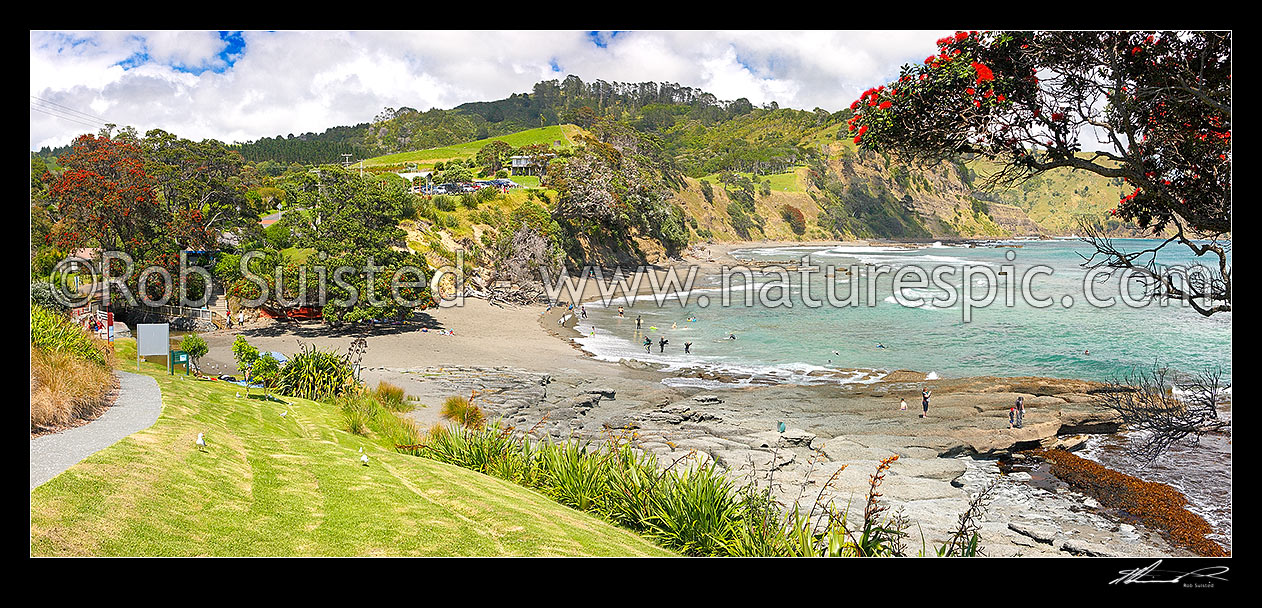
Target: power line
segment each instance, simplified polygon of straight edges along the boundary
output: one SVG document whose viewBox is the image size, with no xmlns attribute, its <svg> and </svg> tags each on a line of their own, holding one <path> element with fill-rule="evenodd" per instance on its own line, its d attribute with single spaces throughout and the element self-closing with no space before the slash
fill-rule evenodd
<svg viewBox="0 0 1262 608">
<path fill-rule="evenodd" d="M 101 125 L 97 125 L 58 114 L 47 111 L 44 109 L 33 105 L 30 109 L 33 111 L 41 113 L 55 118 L 59 118 L 63 120 L 91 128 L 100 128 Z"/>
<path fill-rule="evenodd" d="M 35 96 L 31 96 L 32 98 L 50 105 L 72 114 L 97 122 L 106 123 L 103 119 L 95 115 L 82 112 L 55 102 Z"/>
</svg>

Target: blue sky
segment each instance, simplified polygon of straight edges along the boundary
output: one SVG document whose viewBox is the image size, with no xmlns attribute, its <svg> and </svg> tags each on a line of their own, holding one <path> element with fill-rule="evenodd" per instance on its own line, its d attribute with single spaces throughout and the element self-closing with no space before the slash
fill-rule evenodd
<svg viewBox="0 0 1262 608">
<path fill-rule="evenodd" d="M 758 105 L 775 100 L 783 107 L 839 109 L 847 105 L 863 90 L 893 78 L 902 64 L 917 61 L 933 51 L 941 31 L 676 32 L 672 31 L 440 31 L 436 32 L 162 31 L 154 32 L 31 32 L 31 147 L 65 144 L 89 126 L 109 122 L 141 129 L 162 128 L 186 137 L 244 141 L 264 136 L 312 131 L 368 121 L 384 107 L 449 108 L 470 101 L 493 100 L 529 90 L 535 82 L 574 74 L 586 80 L 674 82 L 710 91 L 721 99 L 747 98 Z"/>
</svg>

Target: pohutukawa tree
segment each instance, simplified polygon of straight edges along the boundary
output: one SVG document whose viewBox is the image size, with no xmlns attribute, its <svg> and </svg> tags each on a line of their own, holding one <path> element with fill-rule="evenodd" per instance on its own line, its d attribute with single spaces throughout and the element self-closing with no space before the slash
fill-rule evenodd
<svg viewBox="0 0 1262 608">
<path fill-rule="evenodd" d="M 1001 169 L 988 177 L 984 186 L 1010 186 L 1047 171 L 1064 167 L 1123 180 L 1132 189 L 1110 213 L 1167 239 L 1160 246 L 1141 252 L 1122 251 L 1103 234 L 1098 220 L 1083 226 L 1096 251 L 1084 265 L 1131 272 L 1146 286 L 1149 297 L 1183 300 L 1204 316 L 1231 310 L 1231 279 L 1225 238 L 1231 229 L 1231 33 L 1209 32 L 961 32 L 938 40 L 939 52 L 918 65 L 904 66 L 897 81 L 866 91 L 851 107 L 850 131 L 856 144 L 872 150 L 889 152 L 906 161 L 934 163 L 949 159 L 982 157 L 999 162 Z M 1180 278 L 1164 271 L 1155 261 L 1157 251 L 1173 242 L 1188 247 L 1197 257 L 1210 256 L 1209 273 Z"/>
</svg>

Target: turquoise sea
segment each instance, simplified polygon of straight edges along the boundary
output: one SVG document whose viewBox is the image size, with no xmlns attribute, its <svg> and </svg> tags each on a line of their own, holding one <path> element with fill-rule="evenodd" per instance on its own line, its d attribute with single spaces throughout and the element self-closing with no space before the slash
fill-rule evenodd
<svg viewBox="0 0 1262 608">
<path fill-rule="evenodd" d="M 1206 319 L 1186 305 L 1144 301 L 1135 287 L 1131 306 L 1122 301 L 1120 279 L 1092 284 L 1097 298 L 1115 298 L 1114 306 L 1098 307 L 1087 303 L 1082 256 L 1093 250 L 1077 239 L 1003 241 L 966 245 L 846 247 L 757 247 L 733 251 L 732 257 L 752 263 L 786 262 L 788 289 L 783 289 L 785 275 L 754 270 L 752 286 L 735 274 L 729 284 L 730 304 L 723 307 L 720 278 L 699 279 L 682 299 L 668 298 L 660 305 L 650 296 L 586 304 L 588 318 L 579 322 L 580 343 L 598 359 L 633 358 L 664 363 L 674 368 L 697 367 L 749 374 L 767 381 L 814 383 L 837 380 L 837 374 L 822 375 L 818 370 L 915 370 L 950 377 L 983 375 L 1056 377 L 1107 380 L 1155 361 L 1181 373 L 1221 367 L 1226 382 L 1230 383 L 1231 313 L 1220 313 Z M 902 290 L 902 303 L 893 290 L 893 273 L 910 266 L 944 274 L 926 286 Z M 983 298 L 993 271 L 995 302 L 972 308 L 970 321 L 964 321 L 963 291 L 965 267 L 972 269 L 968 286 L 974 301 Z M 1176 244 L 1163 250 L 1158 263 L 1179 265 L 1198 263 L 1186 248 Z M 805 300 L 825 300 L 828 282 L 838 300 L 855 291 L 857 305 L 810 307 Z M 1039 308 L 1021 295 L 1020 280 L 1037 267 L 1050 274 L 1030 274 L 1030 292 L 1038 299 L 1051 298 L 1052 305 Z M 1153 240 L 1121 239 L 1114 242 L 1126 250 L 1142 250 L 1160 243 Z M 821 269 L 804 278 L 794 265 L 810 265 Z M 876 375 L 857 373 L 840 379 L 870 380 Z M 743 297 L 748 293 L 766 296 L 747 306 Z M 873 267 L 888 267 L 890 272 L 871 277 Z M 643 337 L 653 340 L 652 352 L 644 352 Z M 1004 294 L 1010 285 L 1015 296 L 1010 306 Z M 662 336 L 670 342 L 662 353 L 657 343 Z M 642 330 L 636 331 L 635 317 L 642 317 Z M 684 354 L 684 342 L 692 342 L 691 353 Z M 617 315 L 619 305 L 626 307 L 624 318 Z M 859 265 L 851 274 L 841 269 Z M 830 277 L 826 266 L 837 267 Z"/>
<path fill-rule="evenodd" d="M 730 305 L 722 307 L 720 279 L 701 280 L 681 299 L 667 298 L 660 307 L 653 297 L 617 298 L 607 303 L 586 303 L 588 319 L 579 321 L 580 344 L 599 359 L 629 358 L 664 363 L 669 369 L 700 368 L 731 375 L 723 382 L 692 377 L 667 378 L 664 383 L 715 388 L 759 382 L 869 382 L 894 369 L 910 369 L 948 377 L 977 376 L 1046 376 L 1107 381 L 1156 362 L 1171 369 L 1174 377 L 1211 368 L 1220 369 L 1224 383 L 1231 384 L 1232 316 L 1226 312 L 1205 318 L 1186 305 L 1155 303 L 1133 307 L 1120 301 L 1109 307 L 1090 306 L 1085 296 L 1083 258 L 1093 250 L 1077 239 L 999 241 L 968 246 L 788 247 L 749 248 L 732 252 L 739 260 L 838 267 L 830 277 L 825 269 L 803 278 L 797 271 L 789 271 L 789 307 L 768 305 L 783 301 L 777 275 L 754 271 L 753 287 L 733 278 Z M 1125 433 L 1094 437 L 1082 454 L 1116 470 L 1173 486 L 1189 497 L 1189 509 L 1205 518 L 1217 530 L 1214 539 L 1231 549 L 1231 435 L 1209 436 L 1196 445 L 1177 444 L 1153 463 L 1133 460 L 1126 446 L 1138 436 Z M 940 280 L 959 297 L 962 291 L 964 266 L 992 269 L 997 286 L 995 303 L 973 309 L 971 321 L 964 321 L 962 302 L 938 307 L 924 300 L 948 298 L 947 291 L 931 286 L 909 289 L 901 295 L 922 298 L 900 303 L 893 293 L 891 272 L 871 280 L 861 268 L 849 274 L 840 269 L 854 264 L 890 267 L 892 272 L 908 267 L 955 269 Z M 1033 276 L 1031 290 L 1036 298 L 1053 298 L 1053 305 L 1040 309 L 1018 295 L 1009 307 L 1001 291 L 1012 277 L 1015 286 L 1036 266 L 1051 272 Z M 822 301 L 829 281 L 837 298 L 844 298 L 853 286 L 861 296 L 858 306 L 805 306 L 802 291 Z M 1185 246 L 1171 245 L 1164 249 L 1158 263 L 1174 265 L 1197 263 Z M 1127 251 L 1141 251 L 1161 243 L 1153 240 L 1119 239 L 1114 243 Z M 1098 297 L 1121 296 L 1120 280 L 1093 285 Z M 973 275 L 968 282 L 976 300 L 989 279 Z M 746 307 L 742 296 L 752 290 L 771 297 Z M 646 335 L 654 342 L 649 353 L 641 346 Z M 1230 421 L 1231 407 L 1225 404 L 1220 413 Z M 661 353 L 657 341 L 664 336 L 669 342 Z M 711 299 L 707 307 L 697 303 L 701 296 Z M 642 317 L 642 330 L 636 331 L 635 317 Z M 684 354 L 684 342 L 692 342 L 691 353 Z M 618 317 L 617 306 L 625 306 L 624 317 Z"/>
</svg>

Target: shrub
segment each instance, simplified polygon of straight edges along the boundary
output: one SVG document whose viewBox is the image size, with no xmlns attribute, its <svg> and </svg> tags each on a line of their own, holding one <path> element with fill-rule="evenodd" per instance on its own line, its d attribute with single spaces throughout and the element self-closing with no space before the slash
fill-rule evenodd
<svg viewBox="0 0 1262 608">
<path fill-rule="evenodd" d="M 785 222 L 788 223 L 791 229 L 794 233 L 800 235 L 805 233 L 805 217 L 801 210 L 791 205 L 786 205 L 781 206 L 781 215 Z"/>
<path fill-rule="evenodd" d="M 275 385 L 278 392 L 295 397 L 317 400 L 322 400 L 341 395 L 355 386 L 354 371 L 347 356 L 318 350 L 314 346 L 302 345 L 299 353 L 295 354 L 278 372 Z"/>
<path fill-rule="evenodd" d="M 209 348 L 205 340 L 195 333 L 191 333 L 183 336 L 180 345 L 180 350 L 184 351 L 188 354 L 195 369 L 200 369 L 199 364 L 199 359 L 208 353 Z"/>
<path fill-rule="evenodd" d="M 252 366 L 252 365 L 259 356 L 259 352 L 257 348 L 247 342 L 246 337 L 238 335 L 234 340 L 232 347 L 233 356 L 237 363 L 238 370 L 243 373 Z"/>
<path fill-rule="evenodd" d="M 467 193 L 459 196 L 459 202 L 462 207 L 472 210 L 476 210 L 479 203 L 482 199 L 472 193 Z M 481 190 L 488 190 L 490 189 L 484 188 Z"/>
<path fill-rule="evenodd" d="M 509 172 L 505 169 L 501 169 L 495 172 L 495 178 L 500 179 L 506 178 L 509 176 Z"/>
<path fill-rule="evenodd" d="M 253 364 L 250 369 L 250 376 L 251 382 L 257 381 L 263 385 L 266 396 L 269 388 L 275 385 L 280 368 L 278 360 L 269 352 L 261 354 L 255 359 Z"/>
<path fill-rule="evenodd" d="M 68 309 L 54 294 L 55 288 L 52 283 L 42 280 L 31 281 L 30 288 L 30 294 L 32 303 L 54 312 L 63 313 Z"/>
<path fill-rule="evenodd" d="M 708 202 L 713 203 L 713 187 L 708 181 L 702 180 L 700 183 L 700 187 L 704 198 Z"/>
<path fill-rule="evenodd" d="M 478 202 L 488 202 L 493 201 L 501 197 L 502 195 L 501 191 L 496 187 L 483 187 L 476 192 L 474 196 Z"/>
<path fill-rule="evenodd" d="M 486 420 L 482 410 L 468 398 L 460 396 L 451 396 L 444 401 L 440 414 L 443 418 L 467 428 L 479 429 L 485 426 Z"/>
<path fill-rule="evenodd" d="M 46 352 L 58 352 L 108 368 L 112 362 L 108 345 L 87 331 L 71 322 L 66 316 L 37 305 L 32 305 L 30 312 L 32 345 Z"/>
<path fill-rule="evenodd" d="M 432 200 L 434 207 L 441 211 L 448 212 L 452 212 L 456 210 L 456 206 L 457 204 L 455 198 L 447 195 L 443 195 L 435 195 Z"/>
<path fill-rule="evenodd" d="M 894 457 L 881 461 L 871 479 L 862 519 L 850 524 L 847 510 L 839 512 L 818 502 L 805 513 L 795 504 L 791 513 L 783 516 L 768 492 L 751 484 L 740 489 L 712 464 L 688 464 L 691 452 L 662 470 L 655 455 L 633 448 L 623 437 L 613 437 L 594 449 L 589 442 L 534 441 L 496 423 L 483 428 L 434 426 L 425 436 L 421 450 L 410 452 L 538 489 L 563 504 L 596 514 L 652 538 L 663 546 L 691 555 L 788 556 L 865 556 L 902 555 L 908 522 L 901 514 L 887 517 L 878 490 Z M 934 548 L 938 555 L 979 555 L 978 536 L 963 524 L 954 537 L 967 538 L 967 547 L 953 552 L 948 545 Z M 980 512 L 981 499 L 975 499 L 968 512 L 974 519 Z"/>
</svg>

